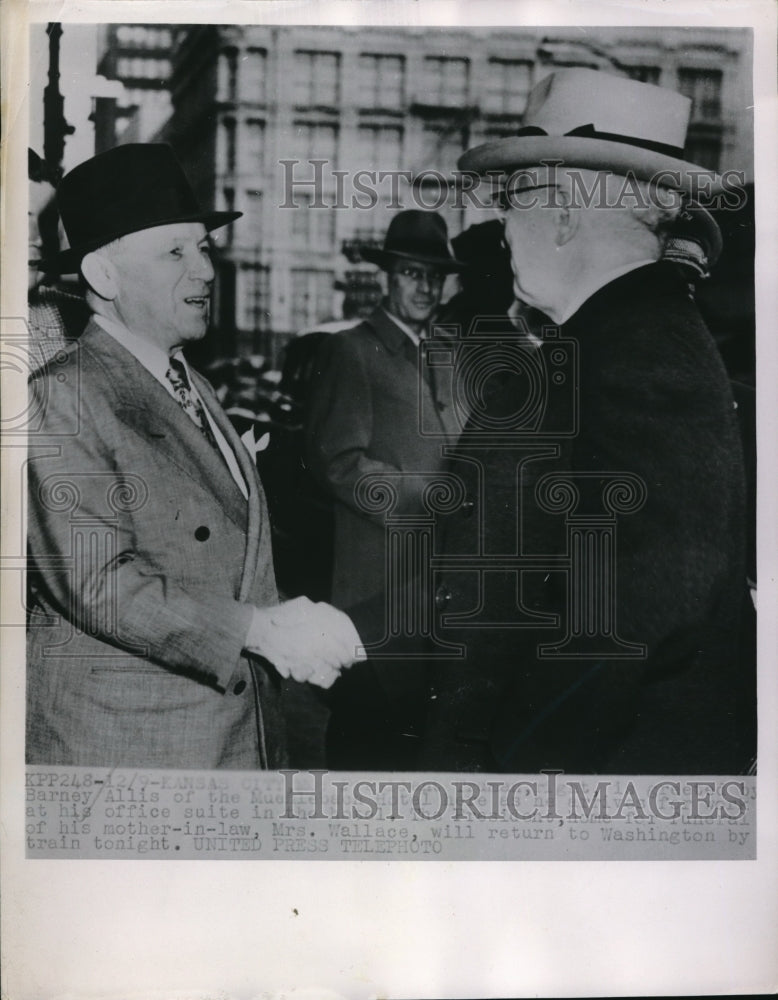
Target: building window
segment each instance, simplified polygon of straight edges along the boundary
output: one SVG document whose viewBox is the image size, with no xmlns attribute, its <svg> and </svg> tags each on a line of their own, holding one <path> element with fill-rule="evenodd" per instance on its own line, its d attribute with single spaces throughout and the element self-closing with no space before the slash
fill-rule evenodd
<svg viewBox="0 0 778 1000">
<path fill-rule="evenodd" d="M 117 60 L 117 77 L 121 79 L 146 80 L 154 80 L 165 81 L 169 77 L 171 68 L 169 61 L 164 59 L 150 58 L 128 58 L 122 57 Z"/>
<path fill-rule="evenodd" d="M 688 161 L 710 170 L 718 171 L 720 166 L 721 148 L 721 135 L 717 129 L 711 130 L 692 126 L 689 131 L 683 157 Z"/>
<path fill-rule="evenodd" d="M 238 53 L 236 49 L 229 49 L 219 53 L 218 68 L 218 100 L 225 102 L 234 102 L 237 98 Z"/>
<path fill-rule="evenodd" d="M 518 117 L 523 113 L 531 84 L 531 65 L 527 62 L 494 58 L 490 59 L 485 98 L 485 109 L 493 113 L 512 114 Z"/>
<path fill-rule="evenodd" d="M 425 85 L 422 99 L 427 103 L 444 106 L 456 106 L 463 107 L 467 105 L 469 74 L 469 60 L 462 58 L 440 57 L 425 57 Z"/>
<path fill-rule="evenodd" d="M 299 107 L 315 106 L 336 107 L 339 101 L 340 56 L 335 53 L 304 51 L 300 50 L 294 53 L 294 100 Z"/>
<path fill-rule="evenodd" d="M 423 134 L 423 157 L 422 168 L 434 169 L 444 174 L 456 170 L 458 159 L 462 154 L 467 144 L 467 139 L 465 131 L 461 126 L 455 123 L 429 123 L 424 125 Z"/>
<path fill-rule="evenodd" d="M 331 170 L 336 166 L 337 154 L 337 126 L 324 123 L 296 122 L 294 127 L 295 133 L 295 140 L 296 158 L 304 164 L 313 159 L 321 159 L 326 160 Z"/>
<path fill-rule="evenodd" d="M 270 329 L 270 313 L 269 270 L 264 267 L 242 265 L 237 269 L 236 312 L 237 324 L 240 329 L 264 332 Z"/>
<path fill-rule="evenodd" d="M 231 174 L 235 172 L 236 168 L 236 123 L 234 119 L 228 118 L 222 121 L 219 133 L 220 145 L 219 166 L 222 172 Z"/>
<path fill-rule="evenodd" d="M 358 128 L 358 143 L 356 164 L 359 169 L 382 170 L 400 170 L 402 163 L 403 132 L 402 128 L 394 126 L 369 126 L 365 125 Z"/>
<path fill-rule="evenodd" d="M 296 332 L 300 331 L 331 318 L 333 303 L 333 294 L 334 272 L 309 269 L 291 269 L 291 280 L 292 304 L 290 317 L 292 330 Z"/>
<path fill-rule="evenodd" d="M 312 197 L 309 193 L 296 198 L 297 203 L 292 215 L 292 239 L 295 249 L 302 251 L 307 250 L 330 252 L 334 251 L 335 235 L 335 212 L 329 209 L 311 208 Z"/>
<path fill-rule="evenodd" d="M 170 108 L 170 95 L 168 91 L 163 89 L 143 88 L 131 88 L 125 87 L 118 105 L 123 108 L 134 107 L 144 107 L 162 112 Z"/>
<path fill-rule="evenodd" d="M 265 121 L 251 119 L 246 121 L 243 127 L 241 138 L 241 172 L 249 176 L 262 174 L 264 169 L 265 141 Z"/>
<path fill-rule="evenodd" d="M 680 69 L 678 75 L 680 92 L 692 100 L 691 120 L 697 122 L 720 122 L 722 111 L 721 99 L 722 85 L 722 74 L 721 70 L 701 69 Z"/>
<path fill-rule="evenodd" d="M 362 106 L 368 108 L 401 108 L 404 103 L 404 84 L 405 60 L 403 56 L 370 54 L 362 54 L 360 58 L 360 80 L 359 101 Z"/>
<path fill-rule="evenodd" d="M 259 247 L 261 243 L 263 221 L 262 216 L 262 193 L 256 190 L 248 189 L 243 192 L 242 204 L 237 207 L 243 212 L 243 216 L 236 221 L 236 243 L 243 246 Z"/>
<path fill-rule="evenodd" d="M 241 93 L 244 100 L 251 103 L 264 104 L 266 100 L 266 50 L 251 48 L 245 52 L 241 61 Z"/>
<path fill-rule="evenodd" d="M 637 81 L 658 86 L 660 78 L 660 68 L 655 66 L 634 66 L 627 69 L 630 78 Z"/>
<path fill-rule="evenodd" d="M 227 247 L 232 245 L 234 237 L 234 222 L 230 222 L 226 227 L 221 227 L 212 234 L 213 243 L 218 247 Z M 222 191 L 222 197 L 221 204 L 217 207 L 222 211 L 231 212 L 235 210 L 235 193 L 233 188 L 224 188 Z"/>
<path fill-rule="evenodd" d="M 172 35 L 169 29 L 136 25 L 122 24 L 116 30 L 116 40 L 121 47 L 127 48 L 162 49 L 169 48 L 172 43 Z"/>
</svg>

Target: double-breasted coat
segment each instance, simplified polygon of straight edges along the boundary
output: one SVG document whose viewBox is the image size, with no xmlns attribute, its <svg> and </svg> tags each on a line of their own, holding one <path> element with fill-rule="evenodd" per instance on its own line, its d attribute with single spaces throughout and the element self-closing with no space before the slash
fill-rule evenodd
<svg viewBox="0 0 778 1000">
<path fill-rule="evenodd" d="M 253 607 L 277 603 L 264 495 L 253 463 L 206 381 L 193 373 L 193 382 L 235 455 L 249 492 L 246 500 L 221 457 L 165 389 L 126 349 L 92 321 L 61 363 L 55 359 L 31 382 L 28 500 L 28 543 L 35 580 L 28 636 L 27 687 L 27 760 L 43 764 L 184 768 L 278 767 L 284 760 L 284 739 L 275 672 L 242 653 Z"/>
</svg>

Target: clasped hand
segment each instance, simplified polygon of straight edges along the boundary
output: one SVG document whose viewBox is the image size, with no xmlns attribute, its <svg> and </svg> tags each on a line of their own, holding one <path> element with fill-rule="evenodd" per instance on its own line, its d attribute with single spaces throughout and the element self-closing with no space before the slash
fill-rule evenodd
<svg viewBox="0 0 778 1000">
<path fill-rule="evenodd" d="M 326 603 L 314 603 L 306 597 L 299 597 L 278 605 L 255 610 L 246 641 L 246 649 L 264 657 L 271 662 L 282 676 L 328 688 L 333 684 L 344 667 L 365 658 L 358 633 L 347 615 Z"/>
</svg>

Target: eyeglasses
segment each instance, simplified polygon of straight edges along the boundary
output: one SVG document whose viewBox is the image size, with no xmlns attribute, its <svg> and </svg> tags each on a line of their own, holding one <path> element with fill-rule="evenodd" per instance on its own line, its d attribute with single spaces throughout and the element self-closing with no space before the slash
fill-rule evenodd
<svg viewBox="0 0 778 1000">
<path fill-rule="evenodd" d="M 426 271 L 416 267 L 410 266 L 405 266 L 395 269 L 394 273 L 410 279 L 418 285 L 423 283 L 427 284 L 431 287 L 441 287 L 445 279 L 445 275 L 438 272 L 434 272 Z"/>
</svg>

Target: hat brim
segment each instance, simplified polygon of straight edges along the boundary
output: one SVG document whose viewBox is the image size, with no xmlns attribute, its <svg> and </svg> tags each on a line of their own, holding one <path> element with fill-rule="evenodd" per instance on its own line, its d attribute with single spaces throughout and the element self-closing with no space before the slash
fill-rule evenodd
<svg viewBox="0 0 778 1000">
<path fill-rule="evenodd" d="M 151 224 L 139 227 L 129 226 L 90 242 L 76 247 L 69 248 L 36 263 L 37 269 L 49 273 L 64 274 L 75 274 L 79 272 L 81 262 L 84 256 L 115 240 L 133 233 L 163 226 L 181 223 L 198 222 L 203 224 L 207 232 L 220 228 L 241 217 L 243 213 L 238 211 L 215 211 L 211 212 L 201 212 L 162 219 Z"/>
<path fill-rule="evenodd" d="M 682 191 L 701 200 L 703 196 L 719 194 L 725 190 L 723 178 L 715 172 L 683 160 L 626 143 L 597 139 L 566 136 L 517 136 L 498 140 L 475 147 L 462 155 L 457 164 L 461 171 L 481 174 L 493 171 L 512 172 L 524 167 L 541 166 L 546 161 L 560 161 L 559 166 L 606 170 L 618 174 L 633 175 L 640 180 L 657 182 L 662 186 Z"/>
<path fill-rule="evenodd" d="M 434 257 L 419 253 L 406 253 L 398 251 L 386 251 L 380 248 L 366 247 L 360 251 L 362 259 L 375 264 L 385 270 L 392 263 L 398 261 L 415 261 L 433 265 L 443 271 L 450 273 L 460 272 L 468 269 L 469 265 L 450 257 L 446 258 Z"/>
</svg>

